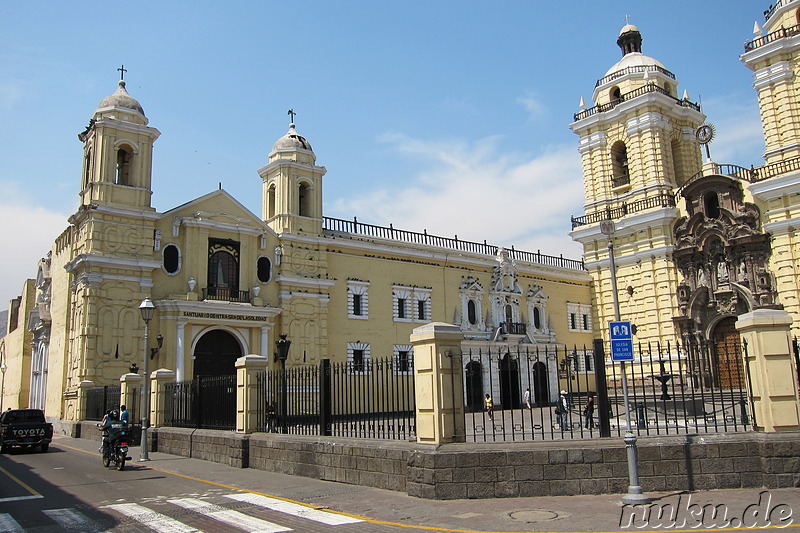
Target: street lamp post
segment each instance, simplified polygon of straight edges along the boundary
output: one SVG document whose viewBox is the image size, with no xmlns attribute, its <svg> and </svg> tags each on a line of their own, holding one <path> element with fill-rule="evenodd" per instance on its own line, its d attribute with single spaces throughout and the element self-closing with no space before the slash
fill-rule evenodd
<svg viewBox="0 0 800 533">
<path fill-rule="evenodd" d="M 281 334 L 279 340 L 275 342 L 277 351 L 276 354 L 276 360 L 280 362 L 281 366 L 281 391 L 280 406 L 281 428 L 281 433 L 287 433 L 287 423 L 286 419 L 287 409 L 287 385 L 285 363 L 288 356 L 291 341 L 287 339 L 287 335 Z"/>
<path fill-rule="evenodd" d="M 148 351 L 149 343 L 149 323 L 152 319 L 155 311 L 155 307 L 153 303 L 149 298 L 145 298 L 139 307 L 143 321 L 145 322 L 143 357 L 143 400 L 141 426 L 140 462 L 150 461 L 147 436 L 150 422 L 150 403 L 149 380 L 149 372 L 148 368 L 150 359 Z"/>
</svg>

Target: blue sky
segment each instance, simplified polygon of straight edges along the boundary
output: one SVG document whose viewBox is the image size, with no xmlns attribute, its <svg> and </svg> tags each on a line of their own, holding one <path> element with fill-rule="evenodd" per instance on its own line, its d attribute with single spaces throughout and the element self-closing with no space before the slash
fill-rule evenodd
<svg viewBox="0 0 800 533">
<path fill-rule="evenodd" d="M 45 255 L 77 206 L 82 147 L 76 136 L 85 127 L 98 103 L 116 89 L 119 65 L 125 64 L 128 91 L 141 103 L 152 125 L 163 133 L 154 147 L 153 206 L 162 212 L 222 186 L 255 213 L 260 214 L 260 180 L 256 170 L 265 164 L 273 142 L 287 131 L 289 107 L 296 111 L 297 130 L 311 142 L 319 164 L 327 168 L 324 187 L 325 215 L 414 230 L 577 258 L 581 248 L 569 238 L 569 216 L 582 214 L 583 188 L 576 137 L 568 128 L 581 96 L 589 103 L 595 82 L 622 56 L 615 42 L 627 14 L 643 33 L 643 53 L 659 60 L 677 76 L 680 94 L 686 89 L 718 129 L 711 156 L 719 163 L 762 164 L 763 143 L 751 72 L 737 59 L 769 2 L 619 1 L 596 2 L 472 1 L 293 1 L 211 2 L 205 1 L 73 2 L 33 1 L 0 3 L 0 224 L 13 259 L 0 262 L 0 302 L 18 295 L 25 277 L 35 277 L 36 260 Z"/>
</svg>

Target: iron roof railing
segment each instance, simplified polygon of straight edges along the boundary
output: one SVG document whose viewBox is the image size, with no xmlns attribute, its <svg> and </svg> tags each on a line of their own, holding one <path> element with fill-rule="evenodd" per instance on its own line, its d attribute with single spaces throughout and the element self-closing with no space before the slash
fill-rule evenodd
<svg viewBox="0 0 800 533">
<path fill-rule="evenodd" d="M 486 255 L 496 256 L 499 247 L 486 242 L 480 243 L 462 240 L 457 237 L 451 238 L 428 234 L 426 229 L 422 233 L 394 228 L 391 224 L 387 227 L 361 223 L 355 217 L 352 221 L 327 217 L 323 217 L 323 230 L 338 234 L 353 234 L 387 240 L 391 240 Z M 531 252 L 516 250 L 513 246 L 506 249 L 512 259 L 554 267 L 581 270 L 585 270 L 583 261 L 544 254 L 539 251 Z"/>
<path fill-rule="evenodd" d="M 688 107 L 700 111 L 700 106 L 690 101 L 676 98 L 667 91 L 653 83 L 649 83 L 630 92 L 623 94 L 617 99 L 605 104 L 599 104 L 593 107 L 574 114 L 574 120 L 578 121 L 598 113 L 612 109 L 623 102 L 627 101 L 642 95 L 650 93 L 659 93 L 666 96 L 674 101 L 677 106 Z"/>
</svg>

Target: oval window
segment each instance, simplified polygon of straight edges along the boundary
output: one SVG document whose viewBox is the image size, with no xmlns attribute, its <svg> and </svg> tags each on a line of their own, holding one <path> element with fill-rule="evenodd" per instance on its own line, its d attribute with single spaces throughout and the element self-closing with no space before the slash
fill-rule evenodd
<svg viewBox="0 0 800 533">
<path fill-rule="evenodd" d="M 468 320 L 471 325 L 475 325 L 477 321 L 477 317 L 476 308 L 475 302 L 473 300 L 469 300 L 467 305 L 468 311 Z"/>
<path fill-rule="evenodd" d="M 164 247 L 163 256 L 163 266 L 165 271 L 169 274 L 173 274 L 177 273 L 180 267 L 180 255 L 178 247 L 173 244 L 169 244 Z"/>
<path fill-rule="evenodd" d="M 258 259 L 257 268 L 257 274 L 258 280 L 262 283 L 266 283 L 270 281 L 271 275 L 271 263 L 268 257 L 263 256 Z"/>
</svg>

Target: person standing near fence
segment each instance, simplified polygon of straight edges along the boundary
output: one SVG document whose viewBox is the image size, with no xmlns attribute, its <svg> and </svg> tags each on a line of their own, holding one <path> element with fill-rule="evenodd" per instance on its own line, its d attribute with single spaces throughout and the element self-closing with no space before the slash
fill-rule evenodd
<svg viewBox="0 0 800 533">
<path fill-rule="evenodd" d="M 490 395 L 486 394 L 485 396 L 484 405 L 485 410 L 490 420 L 493 420 L 493 401 Z"/>
<path fill-rule="evenodd" d="M 126 407 L 126 405 L 121 405 L 120 408 L 120 422 L 121 422 L 125 424 L 129 424 L 129 413 Z"/>
<path fill-rule="evenodd" d="M 556 406 L 556 410 L 557 420 L 560 427 L 562 431 L 568 431 L 568 425 L 569 403 L 567 391 L 561 389 L 559 398 Z"/>
<path fill-rule="evenodd" d="M 584 427 L 590 429 L 594 428 L 593 416 L 595 408 L 595 404 L 594 393 L 590 392 L 586 403 L 583 408 L 584 422 Z"/>
<path fill-rule="evenodd" d="M 528 409 L 530 410 L 532 409 L 531 400 L 531 393 L 529 388 L 527 388 L 524 393 L 523 398 L 523 400 Z"/>
</svg>

